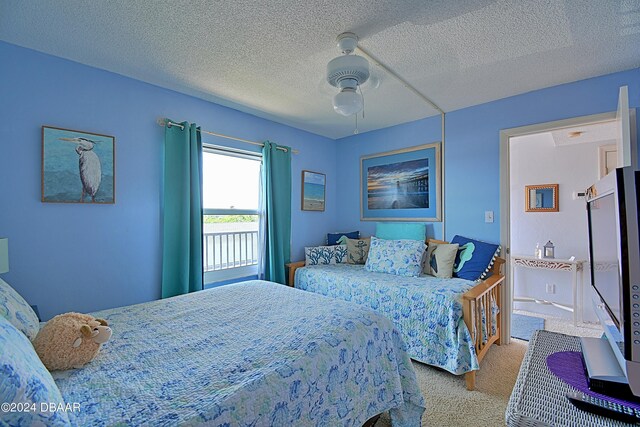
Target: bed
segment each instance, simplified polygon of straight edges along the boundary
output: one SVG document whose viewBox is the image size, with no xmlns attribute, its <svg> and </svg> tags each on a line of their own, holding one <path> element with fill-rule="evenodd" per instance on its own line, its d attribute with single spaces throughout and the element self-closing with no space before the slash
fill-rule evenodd
<svg viewBox="0 0 640 427">
<path fill-rule="evenodd" d="M 264 281 L 249 281 L 168 299 L 92 313 L 108 320 L 113 331 L 113 338 L 103 346 L 97 358 L 80 369 L 52 372 L 53 377 L 65 402 L 77 402 L 83 410 L 69 414 L 73 425 L 245 425 L 249 426 L 342 425 L 360 426 L 376 415 L 388 410 L 394 426 L 418 426 L 424 409 L 424 401 L 417 384 L 414 371 L 400 335 L 391 322 L 369 309 L 355 310 L 351 304 Z"/>
<path fill-rule="evenodd" d="M 493 343 L 500 344 L 500 285 L 505 279 L 500 273 L 504 260 L 496 258 L 491 271 L 491 276 L 479 283 L 456 278 L 444 279 L 429 276 L 415 277 L 403 277 L 390 274 L 365 271 L 364 265 L 339 264 L 304 266 L 304 261 L 290 264 L 290 283 L 299 289 L 355 303 L 375 310 L 392 320 L 407 344 L 407 351 L 412 359 L 444 369 L 456 375 L 465 374 L 467 390 L 475 389 L 475 375 L 480 366 L 480 362 Z"/>
</svg>

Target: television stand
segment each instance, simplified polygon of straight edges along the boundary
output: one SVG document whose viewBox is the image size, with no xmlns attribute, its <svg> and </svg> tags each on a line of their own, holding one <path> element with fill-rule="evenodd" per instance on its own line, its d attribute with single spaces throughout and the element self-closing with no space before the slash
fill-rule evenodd
<svg viewBox="0 0 640 427">
<path fill-rule="evenodd" d="M 561 351 L 581 351 L 580 337 L 561 334 L 542 330 L 534 332 L 525 355 L 506 410 L 506 424 L 510 427 L 550 426 L 559 427 L 620 427 L 629 425 L 622 422 L 580 410 L 570 403 L 566 395 L 575 389 L 552 373 L 547 367 L 546 360 L 549 355 Z"/>
<path fill-rule="evenodd" d="M 582 349 L 583 360 L 586 367 L 589 387 L 592 391 L 611 396 L 636 400 L 631 391 L 626 377 L 618 362 L 609 342 L 606 338 L 593 338 L 581 337 L 580 341 Z"/>
</svg>

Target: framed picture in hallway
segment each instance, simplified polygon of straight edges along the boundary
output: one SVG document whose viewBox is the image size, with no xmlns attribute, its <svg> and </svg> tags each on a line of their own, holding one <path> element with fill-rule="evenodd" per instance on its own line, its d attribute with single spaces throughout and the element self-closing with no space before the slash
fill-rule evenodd
<svg viewBox="0 0 640 427">
<path fill-rule="evenodd" d="M 397 150 L 370 155 L 361 157 L 360 172 L 360 186 L 361 220 L 383 221 L 388 220 L 399 221 L 441 221 L 441 159 L 440 142 Z"/>
<path fill-rule="evenodd" d="M 325 211 L 326 180 L 326 175 L 321 173 L 304 170 L 302 172 L 302 204 L 301 209 L 308 211 Z"/>
<path fill-rule="evenodd" d="M 42 126 L 42 163 L 41 198 L 42 202 L 59 203 L 115 204 L 115 137 L 111 136 L 53 127 L 49 126 Z"/>
</svg>

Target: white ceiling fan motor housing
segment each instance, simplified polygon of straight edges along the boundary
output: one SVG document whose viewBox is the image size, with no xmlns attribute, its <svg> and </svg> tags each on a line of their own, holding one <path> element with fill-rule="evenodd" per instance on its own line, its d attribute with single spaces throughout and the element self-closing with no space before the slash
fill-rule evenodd
<svg viewBox="0 0 640 427">
<path fill-rule="evenodd" d="M 343 55 L 335 58 L 328 63 L 327 68 L 327 79 L 328 83 L 335 87 L 341 88 L 348 87 L 354 88 L 358 85 L 362 85 L 369 77 L 369 63 L 365 58 L 354 55 Z"/>
</svg>

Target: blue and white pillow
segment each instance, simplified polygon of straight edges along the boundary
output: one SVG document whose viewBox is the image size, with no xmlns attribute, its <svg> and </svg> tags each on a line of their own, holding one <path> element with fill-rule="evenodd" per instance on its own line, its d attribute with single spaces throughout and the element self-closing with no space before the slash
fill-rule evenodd
<svg viewBox="0 0 640 427">
<path fill-rule="evenodd" d="M 368 256 L 365 265 L 366 271 L 387 273 L 402 276 L 419 277 L 422 269 L 422 262 L 426 246 L 423 241 L 415 240 L 390 240 L 380 239 L 372 236 Z"/>
<path fill-rule="evenodd" d="M 305 247 L 305 265 L 324 265 L 340 263 L 345 263 L 347 259 L 347 249 L 346 245 L 338 245 L 334 246 Z"/>
<path fill-rule="evenodd" d="M 39 322 L 38 317 L 31 307 L 11 286 L 0 278 L 0 316 L 6 319 L 29 338 L 29 340 L 34 340 L 39 330 Z"/>
<path fill-rule="evenodd" d="M 453 244 L 458 244 L 459 248 L 454 265 L 453 272 L 454 277 L 475 281 L 482 280 L 490 276 L 490 269 L 494 262 L 500 251 L 500 245 L 480 241 L 456 235 L 451 242 Z"/>
<path fill-rule="evenodd" d="M 4 411 L 0 412 L 0 424 L 11 426 L 30 426 L 34 425 L 51 426 L 67 426 L 71 424 L 66 411 L 49 411 L 50 405 L 57 407 L 65 404 L 62 396 L 49 371 L 44 366 L 27 337 L 5 318 L 0 316 L 0 403 L 5 404 L 16 404 L 16 409 L 25 409 L 25 405 L 28 410 Z"/>
<path fill-rule="evenodd" d="M 330 246 L 336 245 L 340 244 L 339 241 L 343 236 L 345 236 L 350 239 L 357 239 L 361 236 L 359 231 L 353 231 L 351 232 L 335 232 L 327 234 L 326 244 Z"/>
</svg>

